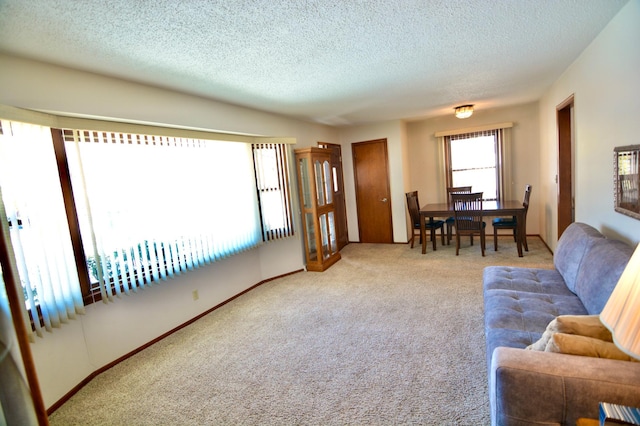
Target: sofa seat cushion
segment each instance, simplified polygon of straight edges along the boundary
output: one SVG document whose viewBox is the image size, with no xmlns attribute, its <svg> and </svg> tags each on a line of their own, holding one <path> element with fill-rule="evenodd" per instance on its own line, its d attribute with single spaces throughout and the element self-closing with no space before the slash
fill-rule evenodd
<svg viewBox="0 0 640 426">
<path fill-rule="evenodd" d="M 490 290 L 513 290 L 533 293 L 566 295 L 574 295 L 566 286 L 563 278 L 557 270 L 549 269 L 524 268 L 504 266 L 491 266 L 485 268 L 483 272 L 483 289 L 485 293 Z"/>
<path fill-rule="evenodd" d="M 511 290 L 490 290 L 485 293 L 485 326 L 490 329 L 501 328 L 533 332 L 542 334 L 550 322 L 559 315 L 583 315 L 587 313 L 579 298 L 574 295 L 565 295 L 522 292 Z"/>
<path fill-rule="evenodd" d="M 490 289 L 484 291 L 484 303 L 486 350 L 487 361 L 489 364 L 494 349 L 499 346 L 504 346 L 518 348 L 525 348 L 540 339 L 548 324 L 556 317 L 560 315 L 587 315 L 586 310 L 577 296 L 570 292 L 566 294 L 550 294 L 499 289 Z"/>
</svg>

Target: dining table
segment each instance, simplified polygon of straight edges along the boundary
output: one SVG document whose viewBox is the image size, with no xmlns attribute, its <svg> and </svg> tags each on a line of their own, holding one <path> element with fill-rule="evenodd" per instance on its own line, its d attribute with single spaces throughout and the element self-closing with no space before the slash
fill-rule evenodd
<svg viewBox="0 0 640 426">
<path fill-rule="evenodd" d="M 523 257 L 522 243 L 526 230 L 521 226 L 524 222 L 525 208 L 521 200 L 493 200 L 489 201 L 483 201 L 482 210 L 483 216 L 492 217 L 515 216 L 517 221 L 516 238 L 518 256 Z M 446 218 L 454 216 L 454 207 L 452 202 L 445 202 L 443 203 L 433 203 L 424 205 L 420 209 L 420 234 L 422 245 L 422 254 L 426 254 L 426 235 L 425 220 L 428 218 Z"/>
</svg>

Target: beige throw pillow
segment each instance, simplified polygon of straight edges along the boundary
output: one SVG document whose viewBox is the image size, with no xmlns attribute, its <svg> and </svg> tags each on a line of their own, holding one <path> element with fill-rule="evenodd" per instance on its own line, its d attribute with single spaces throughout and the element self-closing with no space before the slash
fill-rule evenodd
<svg viewBox="0 0 640 426">
<path fill-rule="evenodd" d="M 618 349 L 614 343 L 608 342 L 595 338 L 584 336 L 561 333 L 556 333 L 551 337 L 544 351 L 566 354 L 593 357 L 630 361 L 638 361 Z"/>
<path fill-rule="evenodd" d="M 545 351 L 547 345 L 552 337 L 556 333 L 560 333 L 590 337 L 608 342 L 613 342 L 611 332 L 600 322 L 599 315 L 565 315 L 557 317 L 549 323 L 545 331 L 539 340 L 530 345 L 526 349 L 530 350 Z"/>
</svg>

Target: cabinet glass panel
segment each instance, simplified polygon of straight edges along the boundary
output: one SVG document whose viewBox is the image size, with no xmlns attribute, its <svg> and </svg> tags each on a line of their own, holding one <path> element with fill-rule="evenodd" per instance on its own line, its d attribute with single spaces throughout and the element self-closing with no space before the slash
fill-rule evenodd
<svg viewBox="0 0 640 426">
<path fill-rule="evenodd" d="M 332 181 L 332 170 L 329 161 L 325 161 L 323 164 L 323 170 L 324 190 L 326 195 L 327 203 L 329 204 L 333 202 L 333 198 Z"/>
<path fill-rule="evenodd" d="M 329 233 L 330 233 L 329 237 L 330 241 L 331 253 L 335 253 L 339 250 L 338 249 L 335 227 L 335 220 L 334 213 L 335 212 L 331 211 L 328 213 L 329 227 Z"/>
<path fill-rule="evenodd" d="M 322 249 L 322 254 L 325 259 L 329 257 L 330 253 L 329 246 L 329 235 L 327 227 L 327 214 L 323 214 L 319 217 L 321 233 Z"/>
<path fill-rule="evenodd" d="M 314 217 L 313 213 L 306 213 L 305 216 L 306 232 L 308 244 L 309 256 L 309 260 L 315 261 L 318 260 L 317 251 L 317 247 L 316 240 L 314 222 Z"/>
<path fill-rule="evenodd" d="M 312 200 L 310 192 L 311 189 L 309 173 L 310 172 L 307 158 L 300 158 L 299 162 L 301 181 L 301 185 L 303 200 L 303 206 L 308 209 L 312 207 Z"/>
<path fill-rule="evenodd" d="M 322 170 L 322 166 L 319 160 L 314 161 L 314 169 L 316 188 L 317 202 L 318 206 L 324 206 L 326 202 L 324 194 L 322 178 L 323 177 Z"/>
</svg>

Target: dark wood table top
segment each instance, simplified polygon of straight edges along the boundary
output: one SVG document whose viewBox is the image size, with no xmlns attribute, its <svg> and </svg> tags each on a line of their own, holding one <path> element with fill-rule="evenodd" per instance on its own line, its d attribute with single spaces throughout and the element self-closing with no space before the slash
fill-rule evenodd
<svg viewBox="0 0 640 426">
<path fill-rule="evenodd" d="M 521 200 L 503 200 L 501 201 L 483 201 L 483 210 L 486 216 L 512 215 L 525 210 Z M 445 203 L 432 203 L 424 205 L 420 209 L 420 214 L 424 216 L 430 217 L 451 216 L 454 210 L 452 203 L 443 202 Z"/>
</svg>

